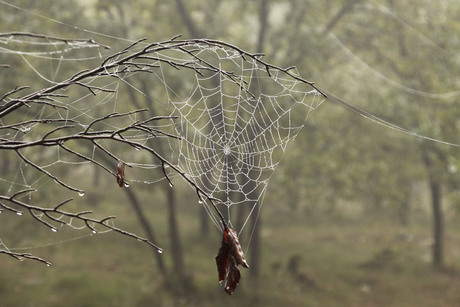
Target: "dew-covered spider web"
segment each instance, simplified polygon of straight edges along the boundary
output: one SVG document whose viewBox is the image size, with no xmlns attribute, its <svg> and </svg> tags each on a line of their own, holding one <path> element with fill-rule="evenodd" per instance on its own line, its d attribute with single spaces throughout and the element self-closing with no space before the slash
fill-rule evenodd
<svg viewBox="0 0 460 307">
<path fill-rule="evenodd" d="M 310 113 L 324 101 L 324 96 L 309 82 L 301 78 L 294 68 L 282 69 L 264 62 L 261 55 L 249 53 L 223 42 L 208 40 L 174 40 L 148 44 L 140 41 L 105 59 L 100 53 L 106 47 L 91 40 L 75 40 L 70 43 L 55 37 L 25 33 L 9 33 L 1 36 L 1 52 L 21 61 L 47 89 L 34 95 L 35 88 L 23 93 L 27 88 L 18 88 L 4 95 L 1 107 L 2 149 L 10 150 L 8 176 L 0 179 L 5 187 L 2 208 L 22 215 L 25 208 L 37 220 L 56 232 L 64 225 L 79 229 L 89 228 L 93 232 L 104 232 L 104 227 L 92 228 L 97 222 L 79 220 L 81 216 L 72 217 L 61 212 L 61 204 L 68 204 L 65 198 L 57 200 L 50 209 L 52 218 L 41 209 L 29 209 L 45 185 L 48 190 L 60 188 L 84 196 L 91 180 L 80 181 L 81 176 L 94 179 L 96 167 L 115 177 L 118 185 L 128 187 L 130 183 L 148 185 L 181 176 L 196 188 L 199 198 L 214 222 L 220 228 L 232 224 L 232 205 L 249 207 L 248 218 L 261 202 L 270 178 L 290 143 L 302 128 Z M 60 73 L 63 67 L 75 63 L 94 68 L 80 71 L 66 80 Z M 19 119 L 8 110 L 21 107 L 26 100 L 28 109 Z M 58 176 L 63 166 L 72 167 L 71 176 Z M 41 61 L 49 61 L 51 69 L 44 69 Z M 80 58 L 73 57 L 81 48 L 85 51 Z M 124 173 L 125 164 L 128 169 L 126 177 Z M 39 155 L 35 148 L 42 148 Z"/>
<path fill-rule="evenodd" d="M 189 50 L 186 57 L 173 58 L 174 62 L 179 62 L 195 68 L 187 77 L 182 70 L 178 75 L 167 62 L 161 65 L 161 77 L 167 91 L 167 97 L 173 116 L 177 117 L 174 121 L 174 131 L 180 138 L 173 148 L 174 160 L 183 172 L 206 194 L 217 201 L 219 209 L 225 216 L 226 223 L 232 224 L 232 206 L 249 206 L 252 213 L 261 202 L 270 178 L 280 162 L 290 143 L 301 130 L 312 111 L 324 101 L 324 96 L 310 83 L 300 78 L 295 69 L 284 70 L 262 63 L 260 55 L 249 55 L 231 46 L 195 43 Z M 222 227 L 220 217 L 203 201 L 216 226 Z M 177 83 L 177 78 L 185 78 L 186 82 Z"/>
</svg>

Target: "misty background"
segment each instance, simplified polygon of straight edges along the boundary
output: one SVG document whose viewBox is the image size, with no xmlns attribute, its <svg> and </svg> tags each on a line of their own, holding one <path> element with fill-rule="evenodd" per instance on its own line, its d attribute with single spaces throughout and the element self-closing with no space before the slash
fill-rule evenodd
<svg viewBox="0 0 460 307">
<path fill-rule="evenodd" d="M 283 0 L 233 1 L 229 0 L 167 1 L 40 0 L 36 1 L 0 1 L 1 32 L 30 32 L 71 39 L 92 39 L 109 48 L 72 49 L 61 63 L 29 53 L 31 46 L 0 40 L 0 64 L 9 65 L 0 68 L 1 95 L 19 86 L 29 86 L 33 92 L 95 65 L 140 38 L 147 38 L 147 42 L 165 41 L 181 33 L 183 39 L 206 38 L 220 40 L 252 53 L 263 53 L 265 61 L 280 67 L 295 66 L 302 77 L 313 82 L 330 97 L 309 116 L 304 128 L 290 145 L 269 183 L 259 211 L 241 210 L 242 218 L 249 223 L 239 238 L 251 268 L 242 270 L 242 279 L 234 294 L 229 297 L 219 284 L 214 258 L 220 245 L 221 233 L 210 221 L 193 190 L 179 178 L 174 178 L 175 187 L 171 188 L 160 169 L 152 169 L 159 181 L 147 184 L 126 171 L 129 188 L 119 189 L 113 178 L 91 166 L 57 163 L 54 169 L 60 177 L 86 190 L 82 197 L 73 195 L 75 208 L 89 208 L 101 216 L 117 216 L 115 225 L 151 239 L 165 251 L 161 254 L 138 241 L 111 232 L 93 234 L 87 229 L 63 227 L 55 233 L 26 214 L 22 216 L 3 210 L 0 215 L 0 249 L 31 253 L 53 263 L 51 267 L 29 260 L 22 261 L 3 255 L 0 267 L 0 301 L 2 306 L 417 306 L 455 306 L 460 304 L 460 256 L 459 127 L 460 64 L 459 54 L 460 5 L 457 1 L 331 0 L 317 1 Z M 5 194 L 12 185 L 27 183 L 38 189 L 31 199 L 46 207 L 70 195 L 45 177 L 29 177 L 26 166 L 18 167 L 10 153 L 2 150 L 0 190 Z M 147 93 L 154 93 L 153 85 L 140 82 L 139 91 L 119 90 L 116 103 L 148 105 Z M 97 96 L 83 96 L 90 112 L 111 112 L 114 105 Z M 49 164 L 61 159 L 51 154 Z M 168 156 L 168 147 L 162 147 L 162 153 Z M 18 122 L 26 115 L 18 113 Z"/>
</svg>

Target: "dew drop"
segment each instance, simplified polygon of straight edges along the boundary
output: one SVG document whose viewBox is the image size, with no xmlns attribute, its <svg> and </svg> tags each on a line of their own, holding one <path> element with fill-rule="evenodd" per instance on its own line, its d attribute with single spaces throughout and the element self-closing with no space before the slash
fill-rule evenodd
<svg viewBox="0 0 460 307">
<path fill-rule="evenodd" d="M 203 204 L 203 201 L 199 200 L 198 203 L 199 204 Z"/>
<path fill-rule="evenodd" d="M 138 147 L 134 147 L 136 151 L 140 151 L 140 148 Z"/>
<path fill-rule="evenodd" d="M 16 214 L 20 216 L 24 215 L 23 214 L 23 212 L 19 211 L 17 211 Z"/>
<path fill-rule="evenodd" d="M 84 196 L 85 195 L 85 191 L 79 191 L 78 194 L 80 197 Z"/>
<path fill-rule="evenodd" d="M 95 234 L 98 232 L 96 230 L 92 230 L 92 233 Z"/>
<path fill-rule="evenodd" d="M 162 248 L 161 250 L 160 248 L 158 251 L 159 254 L 162 254 L 163 252 Z"/>
<path fill-rule="evenodd" d="M 125 182 L 124 181 L 124 186 L 127 188 L 130 186 L 129 183 Z"/>
<path fill-rule="evenodd" d="M 169 185 L 172 189 L 174 186 L 170 181 Z"/>
<path fill-rule="evenodd" d="M 50 229 L 54 232 L 57 232 L 58 230 L 58 229 L 53 227 L 53 228 Z"/>
<path fill-rule="evenodd" d="M 51 263 L 46 263 L 46 266 L 49 267 L 51 266 Z"/>
</svg>

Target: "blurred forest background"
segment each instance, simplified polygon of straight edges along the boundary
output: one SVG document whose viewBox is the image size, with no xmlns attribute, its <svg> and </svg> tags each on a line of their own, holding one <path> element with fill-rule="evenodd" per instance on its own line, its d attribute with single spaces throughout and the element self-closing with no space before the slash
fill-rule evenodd
<svg viewBox="0 0 460 307">
<path fill-rule="evenodd" d="M 154 184 L 143 184 L 131 177 L 130 188 L 118 189 L 112 177 L 81 167 L 63 164 L 59 170 L 60 178 L 70 180 L 86 191 L 84 196 L 76 198 L 74 206 L 85 206 L 102 215 L 115 215 L 117 226 L 150 238 L 165 250 L 162 254 L 139 242 L 111 232 L 91 235 L 90 231 L 62 227 L 56 234 L 26 215 L 21 216 L 5 211 L 0 215 L 0 248 L 32 253 L 51 262 L 53 266 L 47 267 L 36 261 L 19 261 L 1 254 L 0 277 L 0 305 L 5 306 L 403 306 L 460 306 L 460 175 L 460 151 L 456 146 L 428 140 L 417 135 L 460 145 L 460 108 L 456 105 L 460 92 L 460 60 L 459 56 L 460 6 L 459 1 L 359 0 L 268 0 L 246 1 L 218 0 L 191 1 L 117 0 L 19 1 L 0 1 L 0 32 L 31 32 L 67 38 L 92 38 L 112 49 L 99 48 L 100 57 L 84 60 L 87 50 L 73 51 L 74 61 L 67 61 L 60 67 L 48 59 L 7 52 L 8 44 L 0 40 L 0 63 L 10 67 L 0 67 L 1 95 L 19 86 L 29 85 L 34 91 L 49 85 L 46 79 L 61 80 L 120 50 L 135 40 L 145 37 L 151 42 L 166 40 L 178 34 L 186 38 L 211 38 L 224 41 L 250 52 L 264 52 L 264 60 L 281 67 L 296 66 L 302 77 L 358 108 L 350 110 L 330 98 L 315 111 L 290 147 L 271 180 L 260 213 L 251 215 L 252 226 L 240 238 L 251 268 L 242 272 L 242 281 L 230 298 L 218 283 L 214 258 L 222 236 L 203 213 L 195 193 L 178 179 L 173 190 L 164 180 Z M 33 198 L 43 204 L 60 202 L 61 196 L 54 184 L 44 179 L 35 185 L 39 190 Z M 17 172 L 2 150 L 1 173 L 1 193 L 6 193 L 11 174 Z M 362 109 L 377 117 L 413 132 L 407 135 L 359 115 L 356 109 Z M 144 103 L 129 91 L 119 91 L 117 101 Z"/>
</svg>

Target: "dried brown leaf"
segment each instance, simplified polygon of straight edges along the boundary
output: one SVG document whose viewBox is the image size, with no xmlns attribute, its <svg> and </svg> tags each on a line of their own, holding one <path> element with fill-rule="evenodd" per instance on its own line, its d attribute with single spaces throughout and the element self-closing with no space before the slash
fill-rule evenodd
<svg viewBox="0 0 460 307">
<path fill-rule="evenodd" d="M 123 161 L 119 161 L 118 163 L 117 170 L 117 182 L 120 187 L 123 187 L 124 185 L 124 173 L 125 163 Z"/>
<path fill-rule="evenodd" d="M 216 257 L 215 256 L 219 277 L 219 282 L 224 282 L 224 290 L 230 295 L 234 292 L 239 282 L 241 275 L 238 266 L 239 264 L 246 268 L 250 268 L 246 261 L 236 233 L 235 231 L 227 227 L 226 227 L 223 232 L 222 244 Z"/>
</svg>

